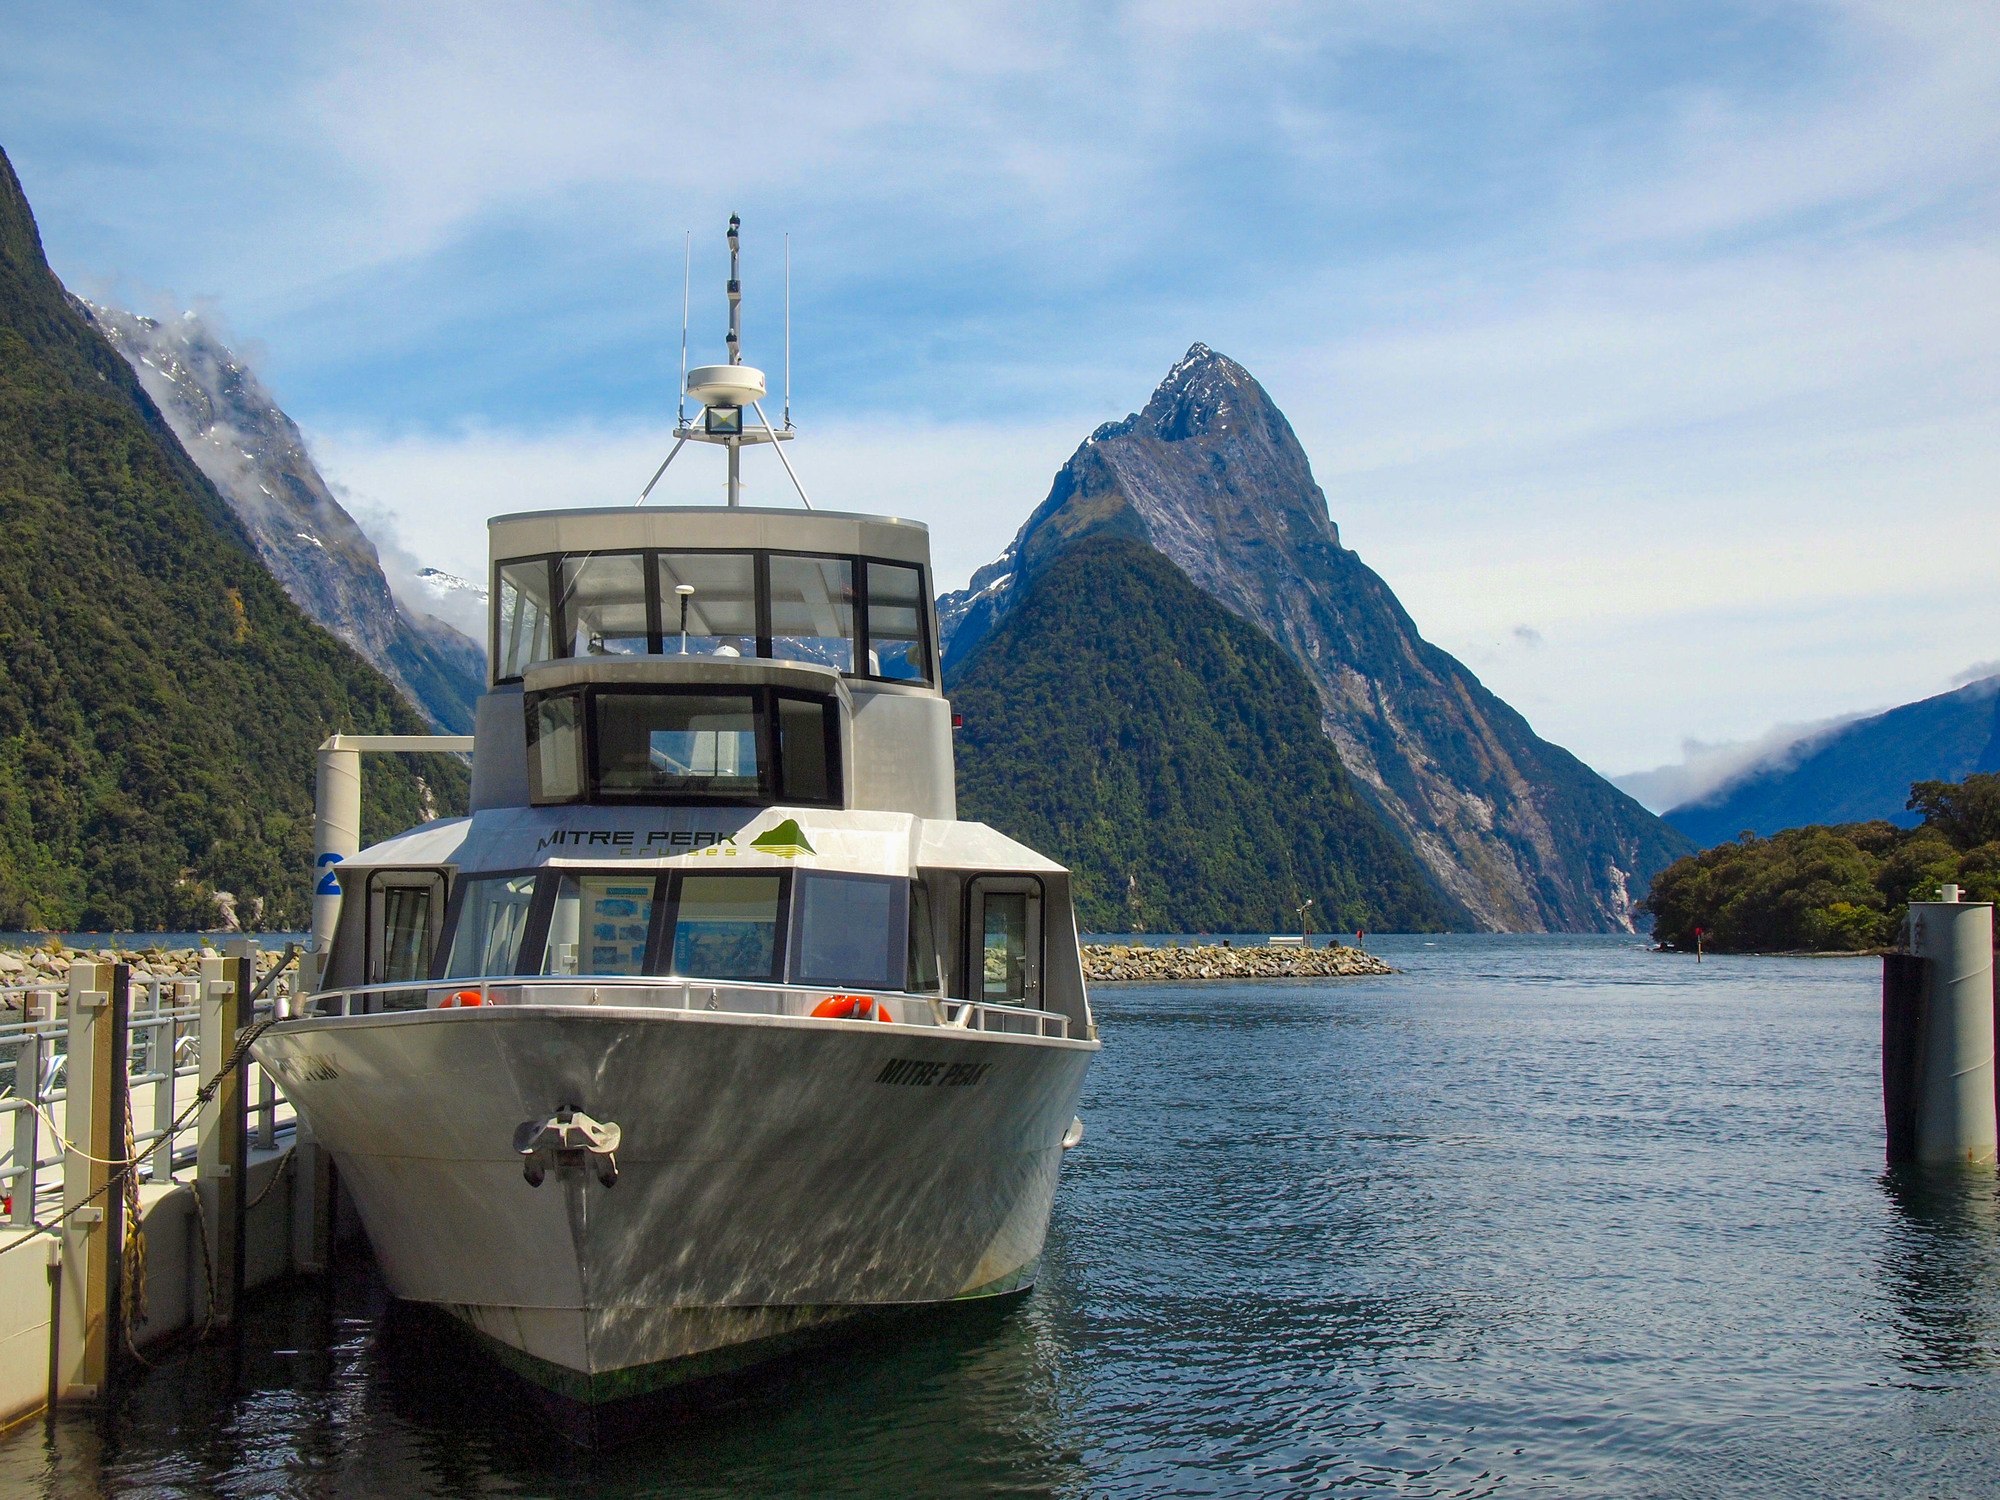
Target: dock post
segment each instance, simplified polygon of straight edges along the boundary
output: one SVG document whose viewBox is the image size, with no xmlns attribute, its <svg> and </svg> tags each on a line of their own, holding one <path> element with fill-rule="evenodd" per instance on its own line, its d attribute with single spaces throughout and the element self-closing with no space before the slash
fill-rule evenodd
<svg viewBox="0 0 2000 1500">
<path fill-rule="evenodd" d="M 206 1231 L 209 1260 L 211 1323 L 222 1327 L 235 1321 L 243 1271 L 242 1196 L 247 1154 L 245 1067 L 239 1062 L 217 1085 L 216 1092 L 198 1118 L 197 1191 Z M 201 959 L 200 1076 L 205 1080 L 215 1078 L 234 1047 L 237 1034 L 248 1022 L 248 998 L 254 987 L 255 943 L 232 943 L 232 957 Z"/>
<path fill-rule="evenodd" d="M 1959 901 L 1957 886 L 1947 884 L 1941 901 L 1910 903 L 1907 952 L 1885 956 L 1883 986 L 1884 1099 L 1890 1163 L 1979 1165 L 1994 1163 L 2000 1142 L 2000 1121 L 1996 1120 L 1995 1011 L 1992 904 Z"/>
<path fill-rule="evenodd" d="M 361 746 L 344 744 L 342 736 L 332 736 L 317 750 L 314 881 L 310 951 L 324 955 L 330 946 L 340 910 L 341 894 L 334 866 L 354 855 L 360 849 L 361 798 Z"/>
<path fill-rule="evenodd" d="M 56 1386 L 60 1402 L 87 1403 L 103 1399 L 112 1378 L 118 1326 L 124 1196 L 114 1163 L 125 1160 L 123 1111 L 126 1095 L 125 1018 L 118 1003 L 121 990 L 129 990 L 129 970 L 121 966 L 79 961 L 69 972 L 67 1078 L 64 1126 L 71 1147 L 65 1151 L 63 1228 Z"/>
<path fill-rule="evenodd" d="M 298 1115 L 294 1124 L 292 1204 L 292 1260 L 295 1271 L 306 1274 L 324 1274 L 331 1265 L 333 1189 L 330 1158 L 316 1140 L 304 1115 Z M 298 955 L 292 1015 L 304 1015 L 308 997 L 318 989 L 323 954 L 310 950 Z"/>
</svg>

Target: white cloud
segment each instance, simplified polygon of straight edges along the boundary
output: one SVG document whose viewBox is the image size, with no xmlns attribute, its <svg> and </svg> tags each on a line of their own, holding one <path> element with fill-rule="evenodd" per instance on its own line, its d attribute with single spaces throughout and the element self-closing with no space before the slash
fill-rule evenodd
<svg viewBox="0 0 2000 1500">
<path fill-rule="evenodd" d="M 393 528 L 395 547 L 420 563 L 471 578 L 486 576 L 486 519 L 510 511 L 631 504 L 673 444 L 669 425 L 582 426 L 532 434 L 474 428 L 443 435 L 384 436 L 357 432 L 315 434 L 312 447 L 320 467 L 356 512 Z M 898 515 L 930 526 L 938 589 L 957 587 L 1002 549 L 1081 437 L 1065 424 L 949 424 L 901 420 L 885 413 L 879 421 L 830 425 L 787 446 L 787 453 L 815 508 Z M 690 444 L 673 463 L 649 504 L 722 504 L 723 472 L 717 452 Z M 799 503 L 789 481 L 770 454 L 752 451 L 744 461 L 746 505 L 790 507 Z"/>
<path fill-rule="evenodd" d="M 1611 777 L 1615 784 L 1653 811 L 1663 813 L 1698 801 L 1754 769 L 1780 769 L 1796 764 L 1814 745 L 1832 731 L 1867 715 L 1859 713 L 1814 723 L 1777 725 L 1754 740 L 1717 744 L 1685 740 L 1680 760 L 1646 770 Z"/>
</svg>

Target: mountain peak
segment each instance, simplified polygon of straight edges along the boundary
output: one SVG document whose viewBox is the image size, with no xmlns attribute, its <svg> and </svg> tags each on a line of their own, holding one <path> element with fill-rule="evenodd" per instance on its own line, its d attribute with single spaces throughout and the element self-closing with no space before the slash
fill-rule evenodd
<svg viewBox="0 0 2000 1500">
<path fill-rule="evenodd" d="M 1344 548 L 1303 449 L 1285 416 L 1244 367 L 1198 342 L 1170 369 L 1141 412 L 1098 430 L 1071 458 L 1002 558 L 974 576 L 972 589 L 939 599 L 947 681 L 956 681 L 1008 613 L 1032 598 L 1073 550 L 1095 538 L 1138 543 L 1160 554 L 1204 594 L 1263 631 L 1306 671 L 1318 692 L 1321 721 L 1345 765 L 1399 829 L 1445 890 L 1487 926 L 1502 929 L 1630 929 L 1631 887 L 1684 851 L 1685 841 L 1532 730 L 1458 662 L 1424 641 L 1387 584 Z"/>
<path fill-rule="evenodd" d="M 1172 442 L 1224 433 L 1253 421 L 1267 428 L 1276 411 L 1263 389 L 1243 366 L 1197 341 L 1166 374 L 1136 419 L 1163 441 Z"/>
</svg>

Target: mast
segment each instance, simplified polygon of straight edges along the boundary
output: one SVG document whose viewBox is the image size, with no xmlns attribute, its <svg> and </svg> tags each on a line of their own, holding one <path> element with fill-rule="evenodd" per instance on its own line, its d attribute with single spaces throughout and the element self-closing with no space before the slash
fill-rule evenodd
<svg viewBox="0 0 2000 1500">
<path fill-rule="evenodd" d="M 743 362 L 741 321 L 740 216 L 731 214 L 726 234 L 730 260 L 726 291 L 728 307 L 727 363 L 685 369 L 687 270 L 684 275 L 682 408 L 674 430 L 675 444 L 634 503 L 643 505 L 683 445 L 693 441 L 721 446 L 726 450 L 726 497 L 729 508 L 741 506 L 741 454 L 743 446 L 769 443 L 808 511 L 812 504 L 780 445 L 795 438 L 789 411 L 790 314 L 789 303 L 790 264 L 789 238 L 786 242 L 786 383 L 785 422 L 782 430 L 772 426 L 760 403 L 768 391 L 764 371 Z M 700 418 L 690 422 L 685 413 L 685 397 L 693 397 L 701 406 Z M 746 411 L 755 415 L 755 427 L 746 418 Z"/>
<path fill-rule="evenodd" d="M 730 266 L 726 290 L 729 313 L 729 326 L 726 341 L 731 365 L 742 366 L 740 321 L 741 299 L 740 264 L 740 216 L 732 214 L 729 220 L 727 232 Z M 740 506 L 740 462 L 742 438 L 740 432 L 727 440 L 727 504 L 732 508 Z"/>
</svg>

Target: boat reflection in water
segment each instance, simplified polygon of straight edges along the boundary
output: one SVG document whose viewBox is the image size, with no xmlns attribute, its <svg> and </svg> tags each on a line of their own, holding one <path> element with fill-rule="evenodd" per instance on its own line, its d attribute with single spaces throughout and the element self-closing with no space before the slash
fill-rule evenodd
<svg viewBox="0 0 2000 1500">
<path fill-rule="evenodd" d="M 478 707 L 471 814 L 392 837 L 339 866 L 340 916 L 311 1013 L 273 1028 L 255 1045 L 339 1167 L 394 1295 L 448 1313 L 533 1386 L 588 1414 L 776 1354 L 858 1316 L 1019 1292 L 1032 1282 L 1094 1037 L 1064 869 L 988 828 L 956 820 L 950 708 L 941 692 L 927 529 L 899 519 L 738 506 L 740 447 L 791 438 L 762 417 L 763 375 L 738 361 L 732 275 L 730 362 L 688 374 L 703 411 L 676 436 L 728 450 L 728 506 L 562 510 L 492 520 L 489 689 Z"/>
</svg>

